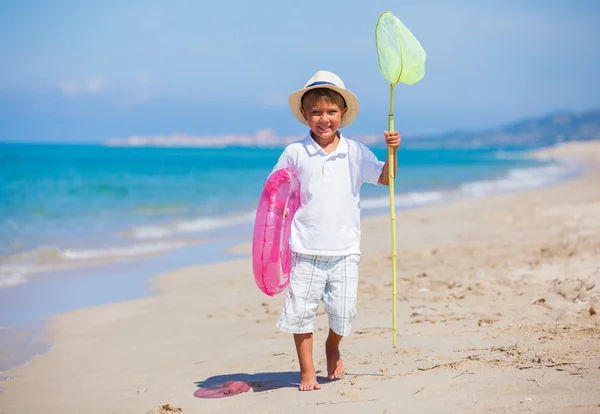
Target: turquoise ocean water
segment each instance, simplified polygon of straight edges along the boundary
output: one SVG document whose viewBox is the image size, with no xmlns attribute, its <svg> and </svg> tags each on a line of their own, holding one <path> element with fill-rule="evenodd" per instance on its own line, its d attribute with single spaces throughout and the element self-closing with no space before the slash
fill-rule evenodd
<svg viewBox="0 0 600 414">
<path fill-rule="evenodd" d="M 47 297 L 38 290 L 50 291 L 60 285 L 61 294 L 84 282 L 101 283 L 103 273 L 93 269 L 135 261 L 137 272 L 147 264 L 146 277 L 152 276 L 155 269 L 151 263 L 157 256 L 168 257 L 170 267 L 201 263 L 217 256 L 212 253 L 203 255 L 197 249 L 192 256 L 182 254 L 193 246 L 201 246 L 205 253 L 222 243 L 249 243 L 256 204 L 264 182 L 280 155 L 282 148 L 152 148 L 25 144 L 0 144 L 0 327 L 15 326 L 63 310 L 59 305 L 32 313 Z M 486 149 L 401 149 L 398 154 L 399 164 L 396 186 L 396 206 L 399 210 L 452 200 L 535 187 L 565 179 L 577 173 L 578 166 L 564 162 L 529 159 L 524 153 Z M 363 215 L 389 212 L 388 187 L 365 185 L 361 194 Z M 133 270 L 120 272 L 111 271 L 113 287 L 124 283 Z M 77 306 L 91 305 L 82 287 Z M 371 147 L 382 160 L 387 149 Z M 107 293 L 102 301 L 122 299 Z M 18 318 L 24 313 L 31 313 L 31 318 Z"/>
<path fill-rule="evenodd" d="M 202 237 L 218 235 L 252 224 L 255 208 L 264 180 L 275 164 L 282 149 L 236 148 L 215 149 L 133 148 L 94 146 L 0 144 L 0 289 L 24 283 L 39 272 L 88 263 L 95 263 L 170 251 Z M 572 172 L 572 168 L 547 161 L 535 161 L 520 154 L 491 150 L 400 150 L 396 203 L 399 209 L 419 206 L 459 197 L 475 196 L 537 186 L 558 180 Z M 361 197 L 364 214 L 386 211 L 389 207 L 387 187 L 364 185 Z M 372 148 L 380 158 L 385 159 L 385 148 Z"/>
</svg>

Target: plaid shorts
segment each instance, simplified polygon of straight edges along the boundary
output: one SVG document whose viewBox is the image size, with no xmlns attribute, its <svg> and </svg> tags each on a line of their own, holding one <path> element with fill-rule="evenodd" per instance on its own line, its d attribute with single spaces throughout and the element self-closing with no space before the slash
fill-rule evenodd
<svg viewBox="0 0 600 414">
<path fill-rule="evenodd" d="M 356 313 L 356 307 L 358 283 L 358 266 L 360 259 L 360 254 L 353 254 L 345 256 L 318 256 L 293 253 L 289 287 L 286 296 L 282 313 L 276 326 L 283 331 L 296 334 L 313 332 L 319 302 L 323 300 L 329 319 L 329 327 L 340 336 L 347 336 L 351 330 L 351 325 Z"/>
</svg>

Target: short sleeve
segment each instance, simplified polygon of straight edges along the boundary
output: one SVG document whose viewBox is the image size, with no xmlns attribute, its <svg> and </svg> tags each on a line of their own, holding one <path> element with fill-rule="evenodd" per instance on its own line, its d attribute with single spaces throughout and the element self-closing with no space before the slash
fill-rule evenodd
<svg viewBox="0 0 600 414">
<path fill-rule="evenodd" d="M 362 181 L 367 183 L 374 184 L 378 184 L 379 179 L 382 173 L 385 163 L 379 160 L 376 156 L 367 146 L 363 144 L 359 144 L 358 147 L 361 156 L 360 157 L 361 162 L 360 169 L 362 177 Z"/>
<path fill-rule="evenodd" d="M 288 149 L 286 148 L 280 156 L 277 163 L 273 169 L 270 174 L 272 174 L 277 171 L 286 168 L 291 168 L 292 166 L 291 158 Z"/>
</svg>

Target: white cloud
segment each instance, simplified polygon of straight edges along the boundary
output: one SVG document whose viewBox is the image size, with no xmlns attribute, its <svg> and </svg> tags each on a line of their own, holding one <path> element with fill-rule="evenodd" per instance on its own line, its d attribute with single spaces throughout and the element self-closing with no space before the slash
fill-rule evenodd
<svg viewBox="0 0 600 414">
<path fill-rule="evenodd" d="M 90 78 L 89 80 L 81 82 L 68 81 L 64 81 L 59 84 L 59 88 L 62 93 L 66 95 L 86 95 L 84 94 L 93 95 L 97 94 L 101 91 L 103 84 L 102 79 L 98 78 Z"/>
</svg>

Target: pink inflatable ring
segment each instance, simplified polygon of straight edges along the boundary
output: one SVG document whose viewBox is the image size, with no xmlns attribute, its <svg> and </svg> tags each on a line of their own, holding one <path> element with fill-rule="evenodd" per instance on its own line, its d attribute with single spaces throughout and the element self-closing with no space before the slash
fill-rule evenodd
<svg viewBox="0 0 600 414">
<path fill-rule="evenodd" d="M 252 253 L 253 271 L 256 283 L 259 289 L 268 295 L 273 296 L 284 290 L 289 283 L 291 264 L 291 253 L 289 241 L 292 220 L 300 204 L 299 179 L 290 169 L 281 169 L 270 175 L 265 184 L 258 205 L 254 227 Z"/>
</svg>

